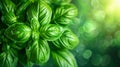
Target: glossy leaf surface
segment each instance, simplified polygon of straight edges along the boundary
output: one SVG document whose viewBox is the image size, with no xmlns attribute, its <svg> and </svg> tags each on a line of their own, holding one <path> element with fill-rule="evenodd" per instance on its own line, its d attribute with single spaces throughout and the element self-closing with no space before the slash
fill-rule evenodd
<svg viewBox="0 0 120 67">
<path fill-rule="evenodd" d="M 71 31 L 70 30 L 66 30 L 59 39 L 53 42 L 54 45 L 59 48 L 63 48 L 72 49 L 76 47 L 78 45 L 79 41 L 78 37 Z"/>
<path fill-rule="evenodd" d="M 24 42 L 28 41 L 29 37 L 30 39 L 31 33 L 31 28 L 28 26 L 22 23 L 16 23 L 18 24 L 14 24 L 10 26 L 6 29 L 5 34 L 8 38 L 16 42 L 24 43 Z"/>
<path fill-rule="evenodd" d="M 34 63 L 38 64 L 42 64 L 47 62 L 49 58 L 50 54 L 50 49 L 47 42 L 42 40 L 39 41 L 35 40 L 37 41 L 32 41 L 26 49 L 26 54 L 28 58 L 28 60 Z"/>
<path fill-rule="evenodd" d="M 52 57 L 55 63 L 56 65 L 57 63 L 57 67 L 77 67 L 77 65 L 76 61 L 74 57 L 69 51 L 65 50 L 56 50 L 58 51 L 53 51 L 52 53 Z"/>
</svg>

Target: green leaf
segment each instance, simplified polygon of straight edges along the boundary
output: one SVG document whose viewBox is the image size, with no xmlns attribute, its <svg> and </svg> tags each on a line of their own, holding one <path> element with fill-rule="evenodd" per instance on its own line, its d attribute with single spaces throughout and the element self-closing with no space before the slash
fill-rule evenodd
<svg viewBox="0 0 120 67">
<path fill-rule="evenodd" d="M 50 54 L 50 49 L 48 45 L 47 41 L 43 40 L 38 40 L 40 41 L 37 40 L 33 40 L 35 41 L 31 41 L 26 49 L 26 53 L 28 60 L 34 63 L 39 64 L 43 64 L 47 62 L 49 58 Z"/>
<path fill-rule="evenodd" d="M 57 40 L 52 43 L 58 48 L 62 48 L 73 49 L 78 45 L 79 41 L 78 37 L 71 31 L 70 30 L 66 30 L 66 32 L 65 30 L 61 37 Z"/>
<path fill-rule="evenodd" d="M 71 52 L 70 52 L 67 50 L 54 50 L 56 51 L 52 51 L 52 56 L 53 60 L 57 66 L 58 67 L 78 67 L 75 59 Z"/>
<path fill-rule="evenodd" d="M 26 17 L 26 13 L 27 7 L 33 3 L 34 3 L 35 0 L 22 0 L 18 1 L 18 2 L 16 10 L 16 14 L 18 18 L 19 21 L 26 21 L 27 20 Z"/>
<path fill-rule="evenodd" d="M 16 7 L 15 8 L 16 5 L 10 0 L 0 0 L 0 9 L 2 13 L 3 17 L 2 15 L 2 20 L 5 24 L 10 25 L 16 22 L 17 21 L 17 17 L 15 16 L 14 11 Z"/>
<path fill-rule="evenodd" d="M 16 42 L 23 43 L 24 43 L 29 40 L 29 39 L 31 35 L 31 28 L 28 26 L 22 23 L 17 23 L 15 24 L 14 24 L 8 27 L 5 31 L 5 33 L 6 37 L 7 37 L 12 40 Z"/>
<path fill-rule="evenodd" d="M 52 10 L 51 9 L 47 3 L 43 1 L 37 1 L 35 2 L 28 7 L 27 11 L 27 15 L 28 19 L 31 24 L 31 26 L 34 30 L 38 30 L 38 29 L 40 25 L 45 25 L 50 23 L 52 14 Z"/>
<path fill-rule="evenodd" d="M 78 12 L 77 8 L 72 4 L 67 4 L 63 5 L 59 7 L 56 9 L 52 19 L 53 22 L 61 25 L 67 25 L 71 22 L 73 18 L 77 16 Z"/>
<path fill-rule="evenodd" d="M 39 11 L 40 7 L 38 2 L 35 2 L 30 5 L 29 6 L 27 9 L 27 12 L 28 20 L 31 20 L 33 17 L 33 19 L 37 19 L 38 21 Z"/>
<path fill-rule="evenodd" d="M 17 19 L 14 13 L 13 12 L 9 12 L 9 13 L 4 14 L 1 19 L 2 19 L 3 23 L 7 24 L 5 25 L 10 25 L 14 24 L 17 20 Z"/>
<path fill-rule="evenodd" d="M 40 7 L 38 2 L 35 2 L 29 6 L 27 10 L 27 16 L 28 20 L 30 23 L 32 30 L 36 30 L 37 31 L 39 29 L 40 25 L 38 20 L 39 12 Z"/>
<path fill-rule="evenodd" d="M 52 14 L 52 10 L 50 6 L 45 2 L 44 1 L 40 1 L 39 3 L 40 7 L 40 8 L 39 12 L 40 11 L 39 15 L 39 19 L 40 25 L 45 25 L 50 23 Z"/>
<path fill-rule="evenodd" d="M 19 4 L 16 10 L 16 15 L 19 15 L 23 13 L 29 5 L 35 1 L 36 0 L 23 0 L 25 1 L 21 1 L 20 4 L 20 6 Z"/>
<path fill-rule="evenodd" d="M 4 13 L 14 12 L 15 8 L 16 5 L 10 0 L 0 0 L 0 9 L 4 15 Z"/>
<path fill-rule="evenodd" d="M 9 45 L 5 45 L 3 49 L 5 49 L 4 52 L 3 51 L 0 55 L 0 66 L 3 67 L 16 67 L 18 59 L 17 57 L 17 53 L 16 50 L 12 49 Z"/>
<path fill-rule="evenodd" d="M 53 41 L 58 39 L 62 34 L 64 30 L 61 26 L 53 24 L 47 24 L 49 25 L 45 25 L 43 28 L 42 26 L 40 32 L 42 33 L 40 34 L 42 38 L 48 40 L 49 41 Z"/>
</svg>

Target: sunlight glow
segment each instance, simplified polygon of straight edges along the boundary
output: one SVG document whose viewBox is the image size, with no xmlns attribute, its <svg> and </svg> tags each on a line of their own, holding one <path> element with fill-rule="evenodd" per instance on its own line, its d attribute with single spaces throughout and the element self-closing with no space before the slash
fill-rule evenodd
<svg viewBox="0 0 120 67">
<path fill-rule="evenodd" d="M 120 0 L 115 0 L 111 1 L 108 5 L 107 9 L 111 11 L 116 9 L 120 9 Z"/>
<path fill-rule="evenodd" d="M 106 12 L 109 14 L 120 18 L 120 0 L 110 0 L 108 3 L 107 7 L 106 8 Z"/>
<path fill-rule="evenodd" d="M 120 0 L 115 0 L 116 7 L 120 7 Z"/>
</svg>

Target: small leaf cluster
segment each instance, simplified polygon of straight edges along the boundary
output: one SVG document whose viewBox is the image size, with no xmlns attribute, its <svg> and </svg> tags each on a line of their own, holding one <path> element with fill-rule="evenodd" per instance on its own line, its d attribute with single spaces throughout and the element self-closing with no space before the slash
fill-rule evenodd
<svg viewBox="0 0 120 67">
<path fill-rule="evenodd" d="M 71 52 L 68 50 L 71 50 L 75 48 L 78 45 L 79 41 L 78 37 L 70 30 L 69 25 L 72 21 L 77 16 L 78 12 L 77 8 L 71 2 L 71 0 L 0 0 L 0 11 L 1 13 L 0 18 L 1 18 L 0 23 L 0 48 L 1 46 L 0 55 L 0 66 L 3 67 L 15 67 L 19 64 L 18 63 L 22 64 L 22 66 L 27 67 L 31 67 L 35 64 L 41 65 L 47 63 L 50 57 L 50 55 L 57 66 L 58 67 L 77 67 L 77 64 L 75 59 Z"/>
</svg>

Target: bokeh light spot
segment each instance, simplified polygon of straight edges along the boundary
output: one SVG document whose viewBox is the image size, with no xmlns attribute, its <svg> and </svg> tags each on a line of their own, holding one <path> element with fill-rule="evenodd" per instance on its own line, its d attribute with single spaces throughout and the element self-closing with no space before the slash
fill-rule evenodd
<svg viewBox="0 0 120 67">
<path fill-rule="evenodd" d="M 88 49 L 89 50 L 85 50 L 83 54 L 83 56 L 85 59 L 89 59 L 92 55 L 92 51 Z"/>
</svg>

